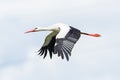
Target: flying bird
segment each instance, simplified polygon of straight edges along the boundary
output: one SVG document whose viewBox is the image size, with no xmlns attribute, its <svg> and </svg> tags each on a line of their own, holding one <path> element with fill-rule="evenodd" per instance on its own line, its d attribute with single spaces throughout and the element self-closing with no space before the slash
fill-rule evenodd
<svg viewBox="0 0 120 80">
<path fill-rule="evenodd" d="M 46 27 L 37 27 L 33 29 L 29 30 L 26 32 L 25 33 L 37 32 L 42 31 L 52 31 L 51 33 L 46 36 L 48 37 L 46 37 L 43 45 L 38 52 L 39 53 L 38 55 L 42 56 L 42 54 L 44 59 L 49 51 L 50 58 L 52 59 L 52 55 L 55 54 L 56 54 L 63 59 L 66 58 L 68 62 L 69 60 L 69 56 L 71 56 L 71 52 L 76 42 L 77 42 L 81 35 L 82 34 L 95 37 L 99 37 L 102 35 L 98 34 L 91 34 L 83 32 L 82 32 L 79 30 L 69 25 L 62 23 L 56 23 L 58 24 L 54 24 L 50 26 Z"/>
</svg>

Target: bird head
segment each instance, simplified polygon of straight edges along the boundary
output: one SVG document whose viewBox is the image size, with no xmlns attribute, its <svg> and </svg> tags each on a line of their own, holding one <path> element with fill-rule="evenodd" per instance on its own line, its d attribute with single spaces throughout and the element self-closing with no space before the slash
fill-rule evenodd
<svg viewBox="0 0 120 80">
<path fill-rule="evenodd" d="M 36 27 L 36 28 L 26 31 L 25 33 L 37 32 L 40 30 Z"/>
</svg>

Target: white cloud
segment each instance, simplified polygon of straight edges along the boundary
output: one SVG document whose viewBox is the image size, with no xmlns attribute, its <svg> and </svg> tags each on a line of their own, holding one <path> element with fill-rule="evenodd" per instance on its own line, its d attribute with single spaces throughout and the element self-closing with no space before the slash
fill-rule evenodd
<svg viewBox="0 0 120 80">
<path fill-rule="evenodd" d="M 35 14 L 39 15 L 37 14 L 41 15 L 40 14 L 44 15 L 44 14 L 46 15 L 50 13 L 48 12 L 52 12 L 55 14 L 57 14 L 53 12 L 58 12 L 60 11 L 67 12 L 71 13 L 70 12 L 74 13 L 72 12 L 76 11 L 80 13 L 84 13 L 83 12 L 85 13 L 90 12 L 94 13 L 95 12 L 99 12 L 97 13 L 102 12 L 102 14 L 104 10 L 104 14 L 106 12 L 110 12 L 111 10 L 111 13 L 113 9 L 114 11 L 116 7 L 116 10 L 118 6 L 117 2 L 118 3 L 117 1 L 109 0 L 73 0 L 69 1 L 61 0 L 58 1 L 54 0 L 34 0 L 36 1 L 32 0 L 16 0 L 18 1 L 6 2 L 8 1 L 4 2 L 3 2 L 0 4 L 0 8 L 2 16 L 6 14 L 6 15 L 10 14 L 17 15 L 15 14 L 22 15 L 26 15 L 27 17 L 28 13 L 30 15 Z"/>
<path fill-rule="evenodd" d="M 2 60 L 3 55 L 3 51 L 4 49 L 0 47 L 0 64 L 4 63 L 3 62 L 3 58 Z"/>
</svg>

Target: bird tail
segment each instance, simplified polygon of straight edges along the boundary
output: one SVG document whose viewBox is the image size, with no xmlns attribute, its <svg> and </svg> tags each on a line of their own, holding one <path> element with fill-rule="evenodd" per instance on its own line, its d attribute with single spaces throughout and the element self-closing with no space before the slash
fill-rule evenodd
<svg viewBox="0 0 120 80">
<path fill-rule="evenodd" d="M 80 32 L 80 34 L 82 34 L 95 37 L 100 37 L 101 35 L 97 33 L 93 34 L 86 33 L 84 32 Z"/>
</svg>

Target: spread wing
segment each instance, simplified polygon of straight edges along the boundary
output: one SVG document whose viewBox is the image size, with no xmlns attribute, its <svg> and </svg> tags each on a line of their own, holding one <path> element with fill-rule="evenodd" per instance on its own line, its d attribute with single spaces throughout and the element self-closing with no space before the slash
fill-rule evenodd
<svg viewBox="0 0 120 80">
<path fill-rule="evenodd" d="M 74 45 L 74 43 L 68 40 L 62 39 L 57 39 L 56 44 L 54 48 L 54 52 L 56 54 L 57 52 L 59 57 L 60 55 L 62 59 L 64 59 L 64 55 L 68 61 L 69 60 L 69 56 L 71 56 L 71 52 Z"/>
<path fill-rule="evenodd" d="M 76 29 L 71 27 L 71 29 L 67 34 L 65 37 L 66 38 L 60 38 L 56 39 L 55 48 L 54 46 L 54 51 L 55 55 L 57 52 L 59 57 L 60 55 L 62 59 L 64 59 L 64 55 L 68 61 L 69 60 L 69 56 L 71 56 L 71 52 L 74 46 L 74 45 L 78 40 L 80 36 L 80 31 Z"/>
<path fill-rule="evenodd" d="M 39 54 L 37 54 L 41 56 L 44 55 L 43 59 L 44 58 L 45 58 L 49 50 L 50 58 L 52 58 L 52 55 L 54 51 L 54 46 L 56 41 L 56 37 L 57 33 L 53 32 L 51 33 L 47 36 L 43 45 L 39 51 L 38 50 Z"/>
<path fill-rule="evenodd" d="M 65 56 L 67 60 L 69 60 L 69 56 L 71 56 L 71 52 L 73 48 L 75 43 L 77 42 L 80 37 L 80 31 L 72 27 L 70 27 L 71 29 L 70 30 L 65 37 L 66 38 L 57 38 L 56 40 L 56 35 L 58 34 L 53 32 L 47 36 L 43 45 L 42 47 L 38 52 L 40 53 L 38 55 L 42 56 L 43 55 L 45 56 L 42 58 L 45 58 L 49 50 L 50 58 L 52 58 L 52 56 L 53 52 L 54 54 L 58 54 L 59 57 L 60 55 L 63 60 Z"/>
</svg>

